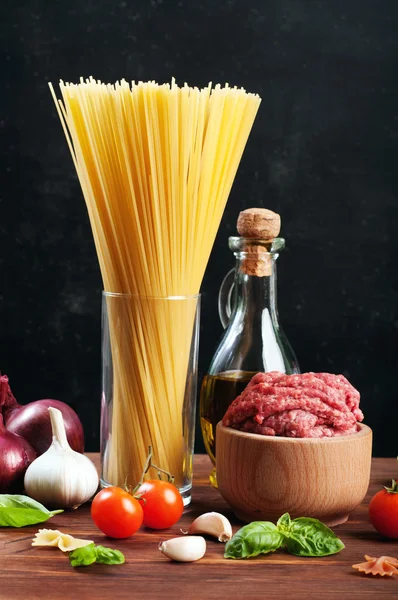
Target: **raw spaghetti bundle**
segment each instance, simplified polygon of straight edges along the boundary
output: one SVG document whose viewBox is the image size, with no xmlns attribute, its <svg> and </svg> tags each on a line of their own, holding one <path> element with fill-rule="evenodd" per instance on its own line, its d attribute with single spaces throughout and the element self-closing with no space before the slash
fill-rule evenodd
<svg viewBox="0 0 398 600">
<path fill-rule="evenodd" d="M 183 486 L 190 465 L 189 455 L 183 435 L 184 423 L 183 408 L 189 358 L 199 289 L 229 193 L 261 99 L 240 89 L 216 86 L 202 89 L 151 82 L 105 84 L 91 78 L 78 84 L 60 83 L 62 102 L 53 95 L 85 198 L 101 270 L 105 291 L 131 295 L 130 302 L 124 302 L 116 295 L 107 297 L 109 331 L 113 363 L 113 386 L 112 437 L 105 452 L 103 477 L 113 484 L 122 484 L 127 477 L 131 485 L 138 480 L 148 447 L 152 444 L 155 463 L 176 474 L 176 484 Z"/>
</svg>

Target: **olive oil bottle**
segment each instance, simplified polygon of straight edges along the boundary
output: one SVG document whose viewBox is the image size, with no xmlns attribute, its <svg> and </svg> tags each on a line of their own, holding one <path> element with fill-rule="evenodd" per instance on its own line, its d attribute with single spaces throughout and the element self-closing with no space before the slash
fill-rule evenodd
<svg viewBox="0 0 398 600">
<path fill-rule="evenodd" d="M 229 245 L 236 258 L 236 268 L 225 277 L 220 290 L 219 301 L 219 315 L 225 331 L 201 386 L 200 405 L 200 422 L 206 450 L 212 462 L 216 465 L 216 425 L 223 417 L 230 404 L 245 388 L 253 376 L 259 372 L 278 371 L 289 374 L 300 372 L 296 357 L 280 325 L 277 308 L 276 293 L 276 261 L 285 244 L 283 238 L 276 238 L 271 241 L 238 237 L 230 237 Z M 212 485 L 217 487 L 215 466 L 209 476 Z"/>
</svg>

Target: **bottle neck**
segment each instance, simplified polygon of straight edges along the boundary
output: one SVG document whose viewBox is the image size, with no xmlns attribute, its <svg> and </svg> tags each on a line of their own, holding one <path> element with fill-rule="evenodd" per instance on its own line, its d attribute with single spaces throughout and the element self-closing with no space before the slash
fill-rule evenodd
<svg viewBox="0 0 398 600">
<path fill-rule="evenodd" d="M 260 325 L 265 311 L 273 321 L 277 321 L 278 316 L 277 305 L 277 285 L 276 287 L 277 273 L 276 262 L 278 255 L 268 255 L 269 267 L 269 275 L 263 276 L 250 275 L 244 265 L 245 257 L 237 255 L 235 274 L 233 304 L 233 313 L 230 318 L 242 316 L 246 322 L 251 321 Z"/>
</svg>

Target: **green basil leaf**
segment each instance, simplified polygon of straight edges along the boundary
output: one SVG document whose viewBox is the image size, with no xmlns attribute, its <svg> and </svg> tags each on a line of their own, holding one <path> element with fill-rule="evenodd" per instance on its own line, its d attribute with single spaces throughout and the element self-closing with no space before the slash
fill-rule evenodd
<svg viewBox="0 0 398 600">
<path fill-rule="evenodd" d="M 72 567 L 87 566 L 96 562 L 97 554 L 95 544 L 91 543 L 83 547 L 76 549 L 69 553 L 69 560 L 72 566 Z"/>
<path fill-rule="evenodd" d="M 290 531 L 291 525 L 291 519 L 289 513 L 286 513 L 281 516 L 277 522 L 277 527 L 279 531 L 288 536 Z"/>
<path fill-rule="evenodd" d="M 55 515 L 63 512 L 63 510 L 50 511 L 40 503 L 27 496 L 21 495 L 0 494 L 0 526 L 5 527 L 21 527 L 40 523 L 46 521 Z"/>
<path fill-rule="evenodd" d="M 121 564 L 125 562 L 125 558 L 122 552 L 101 546 L 102 545 L 96 546 L 93 542 L 81 548 L 78 548 L 68 554 L 70 562 L 73 567 L 87 566 L 96 563 L 112 565 L 110 564 Z"/>
<path fill-rule="evenodd" d="M 334 533 L 331 529 L 316 519 L 303 517 L 292 520 L 289 534 L 286 539 L 286 547 L 289 552 L 298 556 L 328 556 L 339 552 L 345 547 L 343 543 Z"/>
<path fill-rule="evenodd" d="M 265 522 L 255 521 L 241 528 L 227 543 L 225 549 L 224 557 L 238 559 L 251 557 L 275 551 L 281 546 L 284 540 L 284 536 L 272 522 Z"/>
<path fill-rule="evenodd" d="M 27 496 L 23 495 L 0 494 L 0 507 L 25 508 L 31 508 L 39 510 L 46 513 L 50 513 L 50 511 L 43 505 L 37 501 Z"/>
<path fill-rule="evenodd" d="M 122 564 L 125 562 L 125 558 L 122 552 L 109 548 L 104 547 L 99 544 L 96 548 L 96 562 L 103 564 Z"/>
</svg>

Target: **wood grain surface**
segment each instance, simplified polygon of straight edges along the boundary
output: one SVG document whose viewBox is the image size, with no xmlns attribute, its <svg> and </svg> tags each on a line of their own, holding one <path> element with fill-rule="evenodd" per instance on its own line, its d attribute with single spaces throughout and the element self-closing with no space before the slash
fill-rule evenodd
<svg viewBox="0 0 398 600">
<path fill-rule="evenodd" d="M 398 541 L 383 540 L 368 523 L 367 508 L 370 497 L 394 476 L 398 476 L 397 459 L 373 459 L 370 488 L 365 501 L 352 514 L 348 522 L 334 529 L 347 546 L 340 554 L 323 558 L 298 558 L 281 551 L 255 559 L 242 561 L 224 560 L 223 545 L 216 541 L 208 540 L 206 556 L 200 562 L 188 564 L 170 562 L 156 549 L 159 541 L 178 535 L 180 527 L 184 529 L 195 516 L 210 510 L 223 512 L 232 521 L 234 532 L 241 526 L 218 492 L 209 485 L 210 460 L 205 456 L 196 456 L 193 501 L 178 525 L 164 532 L 142 530 L 130 539 L 118 541 L 107 539 L 96 529 L 90 518 L 89 505 L 56 516 L 45 524 L 17 529 L 2 529 L 0 533 L 0 600 L 72 599 L 83 600 L 90 599 L 159 598 L 203 599 L 230 598 L 371 598 L 398 598 L 398 577 L 378 578 L 362 575 L 352 569 L 350 565 L 362 561 L 364 553 L 372 556 L 389 555 L 398 557 Z M 40 527 L 53 528 L 115 548 L 122 550 L 126 557 L 126 564 L 112 566 L 98 565 L 77 569 L 71 567 L 66 555 L 56 548 L 36 548 L 31 546 L 31 539 Z M 98 462 L 98 455 L 89 456 Z"/>
</svg>

